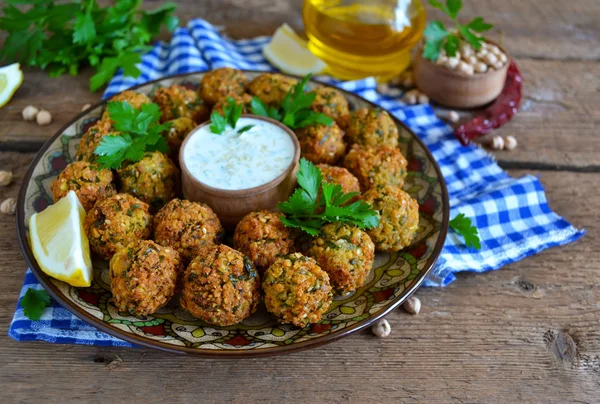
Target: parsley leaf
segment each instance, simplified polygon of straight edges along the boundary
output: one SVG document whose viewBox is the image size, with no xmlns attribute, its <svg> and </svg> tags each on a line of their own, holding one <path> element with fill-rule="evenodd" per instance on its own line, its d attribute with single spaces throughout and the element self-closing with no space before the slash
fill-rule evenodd
<svg viewBox="0 0 600 404">
<path fill-rule="evenodd" d="M 311 77 L 310 73 L 287 92 L 281 104 L 280 109 L 265 105 L 262 101 L 255 97 L 251 101 L 250 106 L 252 113 L 256 115 L 268 117 L 275 119 L 292 129 L 297 129 L 316 124 L 320 124 L 328 126 L 333 125 L 334 120 L 325 114 L 312 111 L 310 108 L 316 96 L 316 93 L 309 93 L 305 92 L 306 86 Z"/>
<path fill-rule="evenodd" d="M 51 300 L 49 294 L 44 290 L 36 290 L 30 287 L 22 298 L 21 297 L 20 303 L 23 308 L 25 316 L 32 320 L 39 320 L 41 317 L 45 308 L 51 304 Z"/>
<path fill-rule="evenodd" d="M 348 204 L 359 193 L 344 193 L 340 185 L 324 182 L 320 171 L 314 164 L 303 158 L 300 162 L 300 166 L 297 178 L 299 186 L 287 201 L 279 203 L 278 208 L 284 215 L 280 218 L 286 226 L 298 228 L 313 236 L 317 235 L 324 224 L 331 222 L 341 222 L 351 224 L 363 229 L 377 226 L 380 222 L 377 212 L 372 209 L 370 205 L 362 201 L 358 201 Z"/>
<path fill-rule="evenodd" d="M 242 113 L 243 107 L 242 103 L 238 104 L 232 97 L 227 97 L 223 110 L 223 114 L 219 114 L 216 110 L 211 113 L 211 122 L 210 129 L 212 133 L 221 134 L 225 131 L 228 125 L 234 130 Z M 244 127 L 242 132 L 237 132 L 240 133 L 251 129 Z M 253 125 L 247 125 L 251 127 Z"/>
<path fill-rule="evenodd" d="M 481 249 L 481 245 L 479 236 L 478 231 L 476 227 L 472 225 L 471 219 L 467 218 L 462 212 L 453 218 L 449 223 L 450 228 L 462 236 L 463 236 L 466 246 L 477 250 Z"/>
<path fill-rule="evenodd" d="M 227 119 L 216 111 L 211 112 L 211 124 L 209 128 L 210 128 L 211 132 L 216 134 L 220 134 L 224 132 L 227 126 Z"/>
<path fill-rule="evenodd" d="M 161 113 L 157 104 L 143 104 L 138 110 L 126 101 L 114 101 L 108 103 L 108 111 L 115 130 L 120 133 L 104 136 L 99 145 L 94 149 L 94 154 L 98 155 L 98 164 L 102 167 L 114 169 L 120 168 L 125 160 L 134 162 L 142 159 L 145 152 L 157 151 L 164 152 L 168 151 L 168 146 L 162 134 L 170 129 L 172 123 L 159 124 Z"/>
<path fill-rule="evenodd" d="M 141 62 L 141 54 L 149 49 L 148 44 L 164 25 L 171 32 L 178 24 L 178 20 L 174 15 L 176 4 L 166 3 L 154 10 L 142 10 L 142 0 L 123 0 L 101 3 L 113 3 L 104 7 L 99 5 L 96 0 L 64 1 L 50 0 L 13 0 L 4 2 L 0 19 L 0 30 L 7 33 L 4 45 L 0 50 L 0 61 L 19 62 L 27 66 L 40 68 L 48 71 L 52 78 L 67 72 L 74 75 L 88 64 L 97 70 L 90 80 L 90 91 L 95 91 L 110 80 L 118 69 L 122 68 L 126 76 L 137 77 L 142 73 L 136 65 Z"/>
<path fill-rule="evenodd" d="M 247 125 L 237 130 L 238 135 L 239 134 L 241 134 L 251 129 L 256 125 Z"/>
<path fill-rule="evenodd" d="M 445 6 L 441 1 L 435 0 L 429 0 L 430 5 L 440 10 L 454 21 L 456 27 L 455 31 L 449 32 L 440 21 L 433 21 L 428 23 L 424 32 L 426 40 L 423 49 L 423 57 L 435 62 L 438 58 L 442 49 L 446 50 L 447 56 L 454 57 L 460 45 L 461 40 L 465 41 L 469 44 L 476 50 L 481 49 L 481 44 L 485 39 L 479 34 L 491 29 L 494 26 L 484 21 L 483 17 L 476 17 L 467 25 L 460 24 L 457 19 L 458 14 L 462 7 L 462 0 L 446 0 Z"/>
</svg>

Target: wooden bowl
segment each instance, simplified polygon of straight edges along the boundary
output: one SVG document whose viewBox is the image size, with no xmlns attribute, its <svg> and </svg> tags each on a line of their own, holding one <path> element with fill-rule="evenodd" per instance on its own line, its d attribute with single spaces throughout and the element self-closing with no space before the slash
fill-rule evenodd
<svg viewBox="0 0 600 404">
<path fill-rule="evenodd" d="M 499 70 L 491 69 L 484 73 L 477 73 L 473 75 L 467 75 L 436 64 L 424 58 L 420 50 L 415 57 L 414 73 L 416 86 L 432 100 L 444 106 L 456 108 L 473 108 L 485 105 L 497 98 L 503 89 L 507 74 L 509 61 Z"/>
<path fill-rule="evenodd" d="M 211 124 L 211 120 L 196 127 L 186 138 L 182 144 L 179 155 L 182 177 L 182 190 L 185 199 L 205 203 L 210 206 L 219 218 L 223 226 L 228 229 L 233 229 L 244 216 L 252 211 L 266 209 L 274 209 L 279 202 L 287 200 L 293 192 L 296 186 L 296 176 L 300 155 L 300 146 L 297 138 L 293 131 L 278 121 L 265 117 L 247 114 L 241 116 L 267 121 L 283 129 L 292 139 L 295 150 L 293 159 L 291 164 L 283 173 L 273 180 L 262 185 L 256 187 L 239 190 L 231 190 L 221 189 L 209 186 L 200 181 L 191 174 L 187 167 L 183 156 L 183 152 L 189 140 L 200 128 Z"/>
</svg>

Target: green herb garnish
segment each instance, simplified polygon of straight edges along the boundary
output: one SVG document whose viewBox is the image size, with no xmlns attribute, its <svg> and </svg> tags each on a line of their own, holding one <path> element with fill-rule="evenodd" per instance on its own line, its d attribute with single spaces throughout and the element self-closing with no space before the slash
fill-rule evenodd
<svg viewBox="0 0 600 404">
<path fill-rule="evenodd" d="M 323 113 L 313 112 L 310 108 L 316 96 L 316 93 L 309 93 L 305 92 L 306 85 L 311 78 L 311 74 L 308 74 L 287 93 L 281 104 L 280 109 L 265 105 L 262 101 L 255 97 L 251 100 L 250 107 L 253 114 L 272 118 L 277 120 L 292 129 L 296 129 L 301 128 L 315 124 L 320 124 L 328 126 L 333 125 L 333 119 Z"/>
<path fill-rule="evenodd" d="M 0 30 L 9 33 L 0 52 L 0 60 L 17 61 L 27 66 L 40 68 L 48 71 L 52 78 L 67 72 L 72 75 L 77 75 L 82 66 L 90 65 L 96 69 L 96 73 L 90 80 L 90 90 L 95 91 L 110 80 L 121 66 L 126 76 L 138 77 L 141 73 L 136 65 L 141 62 L 141 54 L 151 49 L 148 45 L 153 36 L 159 33 L 163 24 L 171 32 L 178 24 L 178 20 L 173 14 L 177 5 L 173 3 L 166 3 L 154 10 L 140 10 L 142 0 L 115 0 L 113 6 L 102 8 L 93 0 L 67 2 L 48 0 L 8 0 L 3 8 L 3 15 L 0 19 Z M 31 6 L 25 11 L 20 10 L 16 5 Z"/>
<path fill-rule="evenodd" d="M 39 320 L 41 317 L 45 308 L 51 304 L 51 300 L 49 294 L 44 290 L 36 290 L 30 287 L 22 298 L 21 297 L 20 303 L 23 308 L 25 316 L 32 320 Z"/>
<path fill-rule="evenodd" d="M 229 126 L 234 129 L 242 113 L 243 105 L 238 103 L 231 97 L 227 97 L 223 110 L 223 114 L 218 113 L 216 110 L 211 113 L 211 124 L 209 127 L 212 133 L 218 134 L 222 134 L 226 129 Z M 246 125 L 238 130 L 237 133 L 240 134 L 251 129 L 255 125 Z"/>
<path fill-rule="evenodd" d="M 280 218 L 286 226 L 298 228 L 313 236 L 317 235 L 323 225 L 329 222 L 341 222 L 355 225 L 362 229 L 376 227 L 379 223 L 378 213 L 372 209 L 370 205 L 362 201 L 357 201 L 349 204 L 347 203 L 359 194 L 356 192 L 344 193 L 339 184 L 328 183 L 323 181 L 321 172 L 314 164 L 303 158 L 300 162 L 300 168 L 296 178 L 299 186 L 287 202 L 278 203 L 279 210 L 286 215 Z"/>
<path fill-rule="evenodd" d="M 453 219 L 449 222 L 449 227 L 457 233 L 463 236 L 466 246 L 479 250 L 481 247 L 480 239 L 478 233 L 478 229 L 472 225 L 472 221 L 468 218 L 462 213 L 460 213 Z"/>
<path fill-rule="evenodd" d="M 449 57 L 454 57 L 459 47 L 461 38 L 471 45 L 475 50 L 479 50 L 485 38 L 479 34 L 493 28 L 493 25 L 484 21 L 483 17 L 476 17 L 469 23 L 465 25 L 459 23 L 457 16 L 462 7 L 462 0 L 446 0 L 445 6 L 441 1 L 435 0 L 429 0 L 430 5 L 440 10 L 450 17 L 456 25 L 456 32 L 449 32 L 440 21 L 430 21 L 424 31 L 424 35 L 426 39 L 423 51 L 423 57 L 432 61 L 437 60 L 443 47 Z"/>
<path fill-rule="evenodd" d="M 125 101 L 114 101 L 108 103 L 108 110 L 110 118 L 114 121 L 113 128 L 122 134 L 107 135 L 103 137 L 99 145 L 95 148 L 94 153 L 99 156 L 97 162 L 101 167 L 115 169 L 120 167 L 125 160 L 136 162 L 142 159 L 146 151 L 159 151 L 164 152 L 168 151 L 168 146 L 162 134 L 171 127 L 171 123 L 160 124 L 161 111 L 156 103 L 144 104 L 139 109 L 135 109 L 132 105 Z"/>
</svg>

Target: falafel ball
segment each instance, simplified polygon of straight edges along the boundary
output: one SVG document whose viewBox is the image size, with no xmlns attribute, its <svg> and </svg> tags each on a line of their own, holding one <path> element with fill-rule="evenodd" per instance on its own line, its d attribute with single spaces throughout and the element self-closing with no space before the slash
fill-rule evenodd
<svg viewBox="0 0 600 404">
<path fill-rule="evenodd" d="M 288 254 L 294 251 L 294 238 L 291 231 L 282 223 L 279 213 L 263 210 L 249 213 L 240 221 L 236 227 L 233 238 L 233 246 L 252 260 L 260 273 L 264 272 L 279 256 Z"/>
<path fill-rule="evenodd" d="M 224 231 L 218 218 L 208 205 L 201 203 L 178 199 L 173 199 L 164 206 L 154 217 L 154 240 L 161 245 L 173 248 L 178 251 L 184 260 L 191 260 L 197 256 L 202 248 L 209 247 L 220 243 L 223 236 Z"/>
<path fill-rule="evenodd" d="M 130 90 L 126 90 L 112 97 L 108 102 L 115 101 L 125 101 L 129 103 L 134 109 L 139 109 L 142 105 L 151 103 L 150 98 L 146 94 L 140 93 Z M 108 120 L 112 123 L 108 109 L 103 112 L 102 119 L 104 120 Z"/>
<path fill-rule="evenodd" d="M 171 299 L 175 293 L 178 276 L 181 271 L 181 263 L 179 255 L 176 251 L 170 248 L 161 246 L 150 240 L 134 241 L 114 254 L 110 261 L 110 285 L 113 298 L 113 302 L 119 311 L 126 312 L 136 316 L 149 315 L 154 313 Z"/>
<path fill-rule="evenodd" d="M 152 217 L 149 211 L 149 205 L 142 201 L 128 194 L 121 193 L 98 201 L 88 213 L 84 221 L 84 228 L 92 250 L 105 259 L 110 259 L 119 249 L 123 248 L 133 241 L 149 239 L 152 232 Z"/>
<path fill-rule="evenodd" d="M 181 306 L 194 316 L 210 324 L 218 326 L 229 326 L 240 322 L 251 315 L 256 311 L 260 298 L 260 282 L 258 273 L 250 260 L 241 253 L 225 245 L 219 245 L 204 249 L 188 266 L 184 273 Z"/>
<path fill-rule="evenodd" d="M 290 89 L 298 83 L 298 80 L 276 73 L 264 73 L 254 78 L 248 85 L 248 92 L 260 99 L 264 104 L 275 106 L 279 106 Z"/>
<path fill-rule="evenodd" d="M 298 129 L 295 131 L 301 147 L 301 156 L 316 164 L 334 164 L 340 160 L 344 155 L 346 150 L 346 146 L 344 142 L 344 133 L 338 125 L 334 122 L 330 127 L 322 124 L 312 125 Z"/>
<path fill-rule="evenodd" d="M 376 146 L 360 146 L 355 144 L 348 153 L 344 160 L 344 165 L 358 180 L 363 191 L 375 186 L 391 185 L 401 187 L 407 174 L 407 161 L 398 148 L 384 145 Z"/>
<path fill-rule="evenodd" d="M 310 92 L 317 94 L 311 106 L 313 111 L 322 113 L 334 119 L 338 125 L 343 126 L 345 119 L 349 114 L 348 102 L 341 92 L 331 87 L 321 86 Z"/>
<path fill-rule="evenodd" d="M 171 121 L 173 119 L 185 117 L 192 119 L 195 123 L 200 123 L 208 119 L 210 114 L 210 109 L 208 105 L 204 103 L 196 92 L 181 85 L 171 85 L 173 86 L 159 88 L 154 92 L 153 101 L 158 104 L 161 111 L 161 122 Z"/>
<path fill-rule="evenodd" d="M 362 108 L 352 112 L 347 120 L 345 128 L 346 133 L 349 144 L 370 145 L 386 145 L 392 147 L 397 147 L 398 143 L 398 128 L 387 112 L 379 108 Z"/>
<path fill-rule="evenodd" d="M 345 168 L 341 167 L 333 166 L 325 164 L 320 164 L 317 166 L 321 172 L 324 181 L 328 183 L 339 184 L 342 188 L 343 193 L 360 192 L 360 187 L 358 179 L 351 173 Z"/>
<path fill-rule="evenodd" d="M 265 295 L 265 304 L 268 311 L 278 317 L 280 322 L 293 324 L 299 327 L 304 327 L 310 323 L 318 322 L 327 311 L 333 300 L 332 289 L 328 274 L 322 270 L 313 258 L 307 257 L 298 252 L 279 258 L 266 270 L 262 285 Z"/>
<path fill-rule="evenodd" d="M 200 94 L 203 101 L 208 104 L 214 104 L 222 98 L 229 96 L 241 96 L 245 91 L 248 80 L 242 71 L 227 67 L 222 67 L 206 73 L 201 80 L 201 87 Z"/>
<path fill-rule="evenodd" d="M 242 114 L 247 114 L 250 110 L 250 104 L 252 100 L 252 96 L 248 94 L 242 94 L 241 96 L 237 95 L 220 98 L 217 102 L 213 107 L 212 111 L 218 113 L 223 116 L 225 115 L 224 112 L 225 107 L 229 102 L 228 98 L 231 97 L 237 105 L 242 105 Z"/>
<path fill-rule="evenodd" d="M 336 293 L 342 295 L 356 290 L 363 285 L 374 261 L 375 247 L 368 234 L 355 226 L 337 222 L 328 224 L 322 227 L 320 234 L 313 239 L 312 246 L 308 251 L 307 255 L 315 259 L 319 266 L 330 276 L 330 282 Z"/>
<path fill-rule="evenodd" d="M 189 133 L 196 127 L 196 123 L 192 119 L 185 117 L 167 121 L 171 123 L 171 128 L 163 134 L 168 146 L 168 156 L 177 162 L 180 148 L 181 145 Z"/>
<path fill-rule="evenodd" d="M 108 119 L 101 119 L 89 128 L 81 138 L 79 144 L 76 154 L 76 160 L 81 161 L 88 161 L 93 162 L 97 160 L 98 156 L 94 152 L 95 148 L 99 145 L 103 137 L 109 135 L 117 135 L 121 134 L 113 129 L 112 122 Z"/>
<path fill-rule="evenodd" d="M 116 188 L 113 182 L 113 172 L 109 169 L 102 169 L 92 163 L 85 161 L 76 161 L 68 165 L 60 174 L 56 180 L 52 182 L 51 187 L 54 202 L 56 202 L 67 194 L 71 189 L 75 192 L 86 212 L 90 210 L 97 201 L 116 194 Z"/>
<path fill-rule="evenodd" d="M 367 230 L 367 234 L 371 237 L 377 251 L 394 252 L 398 251 L 410 245 L 416 236 L 419 225 L 419 207 L 417 201 L 408 194 L 398 187 L 392 186 L 378 186 L 370 189 L 362 195 L 362 199 L 378 212 L 380 222 L 378 227 Z"/>
<path fill-rule="evenodd" d="M 155 209 L 159 209 L 169 201 L 177 196 L 180 192 L 180 172 L 171 159 L 161 152 L 156 151 L 154 152 L 146 152 L 140 161 L 127 163 L 117 170 L 117 177 L 120 192 L 129 193 L 149 204 Z"/>
</svg>

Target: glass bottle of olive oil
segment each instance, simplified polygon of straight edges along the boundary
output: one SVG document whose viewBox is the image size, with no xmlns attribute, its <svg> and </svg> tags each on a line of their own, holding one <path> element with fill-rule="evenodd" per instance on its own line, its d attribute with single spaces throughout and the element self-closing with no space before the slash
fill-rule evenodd
<svg viewBox="0 0 600 404">
<path fill-rule="evenodd" d="M 386 81 L 405 70 L 410 65 L 410 51 L 421 39 L 426 22 L 426 12 L 421 0 L 304 0 L 303 15 L 305 30 L 309 40 L 309 49 L 329 65 L 327 73 L 335 77 L 347 80 L 375 76 L 381 81 Z"/>
</svg>

